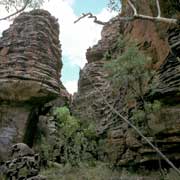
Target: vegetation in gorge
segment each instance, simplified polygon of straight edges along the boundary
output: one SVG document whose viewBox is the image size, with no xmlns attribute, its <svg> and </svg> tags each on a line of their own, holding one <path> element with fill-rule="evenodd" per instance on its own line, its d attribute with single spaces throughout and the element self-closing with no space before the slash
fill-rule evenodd
<svg viewBox="0 0 180 180">
<path fill-rule="evenodd" d="M 155 114 L 159 112 L 161 108 L 161 103 L 157 100 L 152 103 L 148 102 L 145 102 L 143 109 L 138 109 L 136 108 L 132 110 L 133 114 L 131 118 L 131 119 L 134 123 L 136 126 L 137 127 L 141 130 L 142 133 L 143 131 L 143 134 L 147 134 L 152 136 L 155 133 L 154 130 L 149 127 L 148 121 L 152 120 L 156 116 Z"/>
<path fill-rule="evenodd" d="M 152 69 L 152 59 L 141 52 L 138 47 L 137 43 L 133 42 L 128 42 L 128 40 L 124 39 L 120 36 L 117 43 L 116 47 L 119 51 L 117 56 L 114 60 L 114 58 L 110 58 L 107 62 L 105 66 L 109 73 L 109 79 L 111 80 L 113 87 L 118 88 L 118 87 L 122 87 L 126 90 L 127 98 L 129 99 L 133 99 L 138 98 L 143 101 L 143 97 L 149 87 L 148 84 L 149 82 L 152 78 L 155 72 Z"/>
<path fill-rule="evenodd" d="M 129 171 L 125 169 L 116 170 L 111 168 L 107 164 L 100 162 L 95 162 L 97 163 L 93 166 L 89 166 L 88 164 L 84 163 L 80 163 L 78 167 L 73 167 L 69 164 L 64 165 L 66 166 L 59 165 L 55 165 L 51 167 L 48 169 L 43 169 L 41 173 L 46 176 L 49 180 L 60 180 L 58 179 L 65 180 L 138 180 L 142 179 L 163 180 L 179 180 L 178 174 L 174 171 L 171 169 L 168 171 L 164 170 L 164 177 L 158 172 L 153 171 L 149 172 L 148 170 L 141 170 L 137 172 Z"/>
<path fill-rule="evenodd" d="M 130 171 L 114 169 L 118 167 L 110 167 L 110 165 L 100 161 L 99 154 L 104 152 L 102 151 L 108 147 L 103 147 L 103 141 L 100 141 L 96 135 L 95 126 L 92 122 L 81 121 L 72 115 L 67 107 L 60 107 L 51 112 L 45 112 L 37 115 L 37 122 L 40 114 L 46 120 L 50 117 L 52 117 L 54 124 L 48 122 L 45 128 L 49 130 L 53 128 L 55 129 L 52 134 L 40 134 L 40 151 L 45 169 L 42 169 L 42 174 L 46 176 L 49 179 L 66 179 L 70 180 L 77 179 L 81 180 L 86 179 L 98 180 L 113 179 L 127 179 L 131 180 L 144 179 L 150 179 L 146 176 L 150 176 L 155 180 L 170 180 L 168 179 L 177 180 L 178 176 L 175 172 L 171 170 L 167 172 L 163 170 L 163 179 L 159 172 L 135 172 L 143 175 L 143 178 Z M 129 122 L 133 124 L 146 136 L 152 138 L 153 143 L 158 147 L 155 141 L 155 131 L 149 127 L 149 121 L 156 117 L 156 113 L 160 112 L 162 104 L 158 101 L 153 101 L 147 100 L 146 95 L 149 89 L 153 90 L 153 84 L 150 83 L 155 73 L 153 69 L 153 63 L 151 57 L 147 56 L 144 52 L 140 50 L 138 43 L 130 41 L 120 36 L 115 47 L 105 55 L 105 59 L 107 59 L 106 67 L 109 73 L 109 78 L 115 91 L 119 91 L 120 87 L 125 93 L 121 96 L 124 101 L 124 105 L 123 109 Z M 168 23 L 177 24 L 177 15 L 173 16 L 174 9 L 170 8 L 171 12 L 166 8 L 167 12 L 162 10 L 162 15 L 170 18 L 162 18 L 160 8 L 157 10 L 158 5 L 154 3 L 159 1 L 151 0 L 155 16 L 158 13 L 157 17 L 146 16 L 139 13 L 138 1 L 123 0 L 117 2 L 125 2 L 129 6 L 129 10 L 133 13 L 132 17 L 123 17 L 118 20 L 134 20 L 134 19 L 157 20 L 161 23 L 161 20 Z M 35 0 L 31 1 L 27 0 L 17 1 L 9 1 L 1 0 L 0 4 L 6 2 L 5 9 L 11 13 L 11 7 L 15 8 L 18 11 L 0 20 L 4 20 L 21 12 L 28 7 L 34 8 L 43 3 L 43 0 Z M 32 137 L 34 128 L 28 129 L 27 133 L 28 142 L 34 139 Z M 114 9 L 118 8 L 115 3 L 118 1 L 109 0 Z M 126 146 L 121 154 L 129 156 L 125 153 L 127 145 L 123 137 L 123 142 Z M 161 33 L 161 26 L 156 22 L 157 28 Z M 125 136 L 126 127 L 122 127 L 123 131 L 122 136 Z M 102 23 L 96 19 L 94 22 L 104 25 L 108 23 Z M 30 118 L 35 126 L 37 123 L 34 118 Z M 97 18 L 90 13 L 83 15 L 91 15 L 88 17 Z M 3 178 L 0 174 L 0 179 L 4 179 Z M 16 2 L 21 2 L 17 4 L 13 4 Z M 48 127 L 49 124 L 54 127 Z M 167 2 L 171 4 L 169 0 Z M 30 2 L 35 4 L 29 4 Z M 77 21 L 81 19 L 80 17 Z M 116 55 L 116 50 L 118 51 Z M 159 167 L 161 168 L 161 163 Z"/>
<path fill-rule="evenodd" d="M 53 113 L 54 116 L 56 121 L 57 131 L 55 136 L 55 140 L 49 140 L 50 142 L 54 141 L 54 145 L 51 145 L 43 139 L 43 144 L 42 142 L 41 148 L 44 152 L 44 155 L 46 159 L 60 163 L 67 164 L 65 163 L 69 163 L 72 165 L 77 165 L 82 161 L 87 161 L 91 162 L 95 159 L 97 146 L 96 139 L 96 134 L 94 125 L 92 123 L 88 125 L 85 124 L 73 116 L 71 116 L 68 108 L 66 107 L 59 107 L 61 108 L 56 108 Z"/>
<path fill-rule="evenodd" d="M 149 102 L 146 100 L 145 95 L 151 87 L 151 90 L 155 86 L 151 83 L 151 79 L 152 79 L 155 73 L 152 66 L 152 59 L 139 50 L 138 44 L 134 42 L 131 42 L 121 36 L 120 36 L 117 42 L 116 47 L 118 50 L 118 54 L 116 58 L 112 58 L 108 53 L 108 59 L 106 54 L 105 58 L 108 60 L 104 67 L 108 70 L 109 74 L 109 78 L 115 90 L 123 87 L 125 92 L 124 103 L 127 107 L 127 111 L 131 110 L 130 111 L 130 119 L 141 131 L 146 132 L 150 132 L 148 125 L 148 121 L 155 115 L 153 114 L 159 111 L 161 107 L 161 103 L 159 101 Z"/>
</svg>

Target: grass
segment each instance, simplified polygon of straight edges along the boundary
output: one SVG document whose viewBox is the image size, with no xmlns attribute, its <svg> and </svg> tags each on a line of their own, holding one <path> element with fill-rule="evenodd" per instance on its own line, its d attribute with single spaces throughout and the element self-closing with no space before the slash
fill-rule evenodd
<svg viewBox="0 0 180 180">
<path fill-rule="evenodd" d="M 0 174 L 0 180 L 6 180 L 4 176 Z"/>
<path fill-rule="evenodd" d="M 50 167 L 50 168 L 42 170 L 41 173 L 42 175 L 46 176 L 48 180 L 163 180 L 159 172 L 153 172 L 149 173 L 148 171 L 144 171 L 144 173 L 140 175 L 136 173 L 131 172 L 124 169 L 117 171 L 118 170 L 113 170 L 104 163 L 99 162 L 94 166 L 90 166 L 87 164 L 83 163 L 78 166 L 80 167 L 72 167 L 71 165 L 67 164 L 64 166 L 59 164 L 55 164 Z M 176 180 L 178 179 L 173 179 L 169 178 L 171 179 L 163 179 L 166 180 Z"/>
<path fill-rule="evenodd" d="M 63 165 L 56 163 L 49 163 L 49 168 L 41 170 L 40 174 L 46 176 L 48 180 L 178 180 L 180 179 L 177 173 L 171 169 L 169 171 L 165 170 L 164 171 L 164 177 L 160 176 L 160 172 L 150 171 L 152 172 L 143 169 L 138 172 L 136 172 L 128 171 L 124 169 L 116 170 L 112 170 L 112 168 L 108 167 L 107 164 L 100 162 L 95 162 L 97 163 L 92 166 L 91 164 L 91 166 L 86 163 L 82 163 L 77 167 L 73 167 L 69 164 Z M 5 177 L 0 174 L 0 180 L 6 180 Z"/>
</svg>

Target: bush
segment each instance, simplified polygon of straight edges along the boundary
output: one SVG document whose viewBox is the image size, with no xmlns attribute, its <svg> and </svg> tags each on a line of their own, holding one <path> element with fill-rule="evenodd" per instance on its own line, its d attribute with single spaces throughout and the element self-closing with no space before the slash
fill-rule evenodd
<svg viewBox="0 0 180 180">
<path fill-rule="evenodd" d="M 120 36 L 117 47 L 120 48 L 122 52 L 116 59 L 112 59 L 108 61 L 107 62 L 105 66 L 109 73 L 109 76 L 112 83 L 114 87 L 118 87 L 116 88 L 122 87 L 126 88 L 128 92 L 128 95 L 130 98 L 141 97 L 144 95 L 147 90 L 149 81 L 152 77 L 154 74 L 154 72 L 151 67 L 152 66 L 152 62 L 151 58 L 144 55 L 139 49 L 137 44 L 132 42 L 129 43 Z"/>
<path fill-rule="evenodd" d="M 156 113 L 160 111 L 161 107 L 161 103 L 159 101 L 155 100 L 155 101 L 151 103 L 152 102 L 144 102 L 144 104 L 143 109 L 133 109 L 132 114 L 131 121 L 133 121 L 137 128 L 138 127 L 144 134 L 147 133 L 151 133 L 148 135 L 153 135 L 153 130 L 149 128 L 149 127 L 148 121 L 151 121 L 154 117 Z"/>
<path fill-rule="evenodd" d="M 55 117 L 56 125 L 57 130 L 55 136 L 55 140 L 49 139 L 49 141 L 43 141 L 41 147 L 43 150 L 45 159 L 46 157 L 50 160 L 60 163 L 65 163 L 63 164 L 69 163 L 72 165 L 77 165 L 82 161 L 86 161 L 88 160 L 90 162 L 94 160 L 95 153 L 97 148 L 96 136 L 95 127 L 93 124 L 86 125 L 81 122 L 76 118 L 74 116 L 70 115 L 69 109 L 66 107 L 59 107 L 61 108 L 56 108 L 53 112 L 53 116 Z"/>
</svg>

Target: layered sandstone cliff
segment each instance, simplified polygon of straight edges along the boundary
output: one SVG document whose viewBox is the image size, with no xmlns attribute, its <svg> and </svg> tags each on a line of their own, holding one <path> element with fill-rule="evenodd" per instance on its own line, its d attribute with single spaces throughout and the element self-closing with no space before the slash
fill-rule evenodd
<svg viewBox="0 0 180 180">
<path fill-rule="evenodd" d="M 60 60 L 61 56 L 61 52 L 59 42 L 59 27 L 57 22 L 55 18 L 51 16 L 48 12 L 36 10 L 29 13 L 24 13 L 17 17 L 12 24 L 9 29 L 3 32 L 3 36 L 0 40 L 0 56 L 1 54 L 0 73 L 1 74 L 0 81 L 1 85 L 0 90 L 0 96 L 1 100 L 18 101 L 24 101 L 29 100 L 36 97 L 41 98 L 49 96 L 53 96 L 59 93 L 59 81 L 61 64 Z"/>
<path fill-rule="evenodd" d="M 161 110 L 154 119 L 148 122 L 150 127 L 156 133 L 148 137 L 153 143 L 157 143 L 158 148 L 174 162 L 178 162 L 180 159 L 180 154 L 178 149 L 180 148 L 180 137 L 179 114 L 180 110 L 178 106 L 179 94 L 179 40 L 180 42 L 179 33 L 179 26 L 171 27 L 166 24 L 158 24 L 151 21 L 141 20 L 135 20 L 132 22 L 123 22 L 111 20 L 108 24 L 104 26 L 102 33 L 102 39 L 93 47 L 87 50 L 86 58 L 88 62 L 80 73 L 80 78 L 78 88 L 78 92 L 74 99 L 73 106 L 74 114 L 84 121 L 94 121 L 96 124 L 97 132 L 100 138 L 105 140 L 106 144 L 104 150 L 104 155 L 108 157 L 111 162 L 115 165 L 127 166 L 143 164 L 151 166 L 151 161 L 158 166 L 158 162 L 159 158 L 154 150 L 125 123 L 112 112 L 105 102 L 104 98 L 117 110 L 126 117 L 128 117 L 127 111 L 127 105 L 124 100 L 124 87 L 120 87 L 118 91 L 114 91 L 107 77 L 108 75 L 104 68 L 105 60 L 105 55 L 111 53 L 111 58 L 117 57 L 118 54 L 121 55 L 120 50 L 116 46 L 120 34 L 126 38 L 138 42 L 140 48 L 153 59 L 153 67 L 156 71 L 156 75 L 153 79 L 155 82 L 156 86 L 151 92 L 147 92 L 147 99 L 151 100 L 159 100 L 164 104 Z M 154 15 L 157 13 L 153 8 L 151 3 L 144 0 L 140 0 L 136 5 L 138 6 L 138 10 L 143 14 Z M 161 1 L 161 6 L 166 7 L 167 2 Z M 127 8 L 125 11 L 129 16 L 132 12 Z M 163 11 L 164 15 L 168 15 L 169 11 Z M 178 15 L 174 10 L 174 16 Z"/>
</svg>

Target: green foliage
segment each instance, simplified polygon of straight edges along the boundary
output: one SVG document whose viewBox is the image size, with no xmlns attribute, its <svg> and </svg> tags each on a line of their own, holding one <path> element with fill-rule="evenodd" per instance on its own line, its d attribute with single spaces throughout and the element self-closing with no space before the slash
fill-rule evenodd
<svg viewBox="0 0 180 180">
<path fill-rule="evenodd" d="M 110 62 L 109 60 L 105 66 L 109 73 L 109 76 L 113 86 L 118 88 L 121 87 L 125 87 L 128 91 L 128 95 L 130 99 L 137 97 L 142 97 L 145 93 L 147 90 L 147 85 L 149 81 L 152 77 L 154 73 L 154 72 L 151 67 L 150 69 L 152 63 L 151 58 L 148 57 L 143 54 L 139 49 L 137 44 L 132 42 L 128 43 L 129 42 L 121 37 L 120 37 L 117 44 L 118 49 L 121 49 L 121 54 L 115 59 L 111 59 Z"/>
<path fill-rule="evenodd" d="M 46 176 L 49 180 L 60 180 L 58 179 L 65 180 L 87 180 L 103 180 L 115 178 L 120 177 L 121 173 L 111 170 L 107 165 L 103 163 L 97 162 L 95 166 L 89 166 L 88 164 L 84 163 L 80 163 L 78 167 L 73 167 L 69 164 L 64 165 L 66 166 L 57 167 L 53 167 L 50 169 L 43 171 L 42 170 L 42 174 Z"/>
<path fill-rule="evenodd" d="M 42 143 L 43 145 L 40 147 L 43 149 L 45 158 L 50 157 L 47 159 L 55 161 L 59 163 L 63 163 L 65 164 L 69 163 L 72 165 L 77 165 L 82 161 L 88 161 L 91 163 L 94 159 L 94 154 L 97 148 L 96 137 L 95 126 L 92 124 L 87 125 L 81 122 L 76 118 L 70 114 L 69 109 L 66 107 L 62 107 L 54 109 L 53 114 L 55 118 L 56 122 L 57 130 L 54 142 L 51 138 L 47 144 L 44 140 Z M 50 146 L 48 145 L 51 144 Z"/>
<path fill-rule="evenodd" d="M 95 125 L 92 123 L 91 123 L 86 127 L 84 129 L 84 134 L 87 138 L 91 138 L 96 136 L 95 129 Z"/>
<path fill-rule="evenodd" d="M 119 11 L 120 10 L 121 2 L 122 1 L 116 0 L 109 0 L 108 4 L 108 8 L 112 11 Z"/>
<path fill-rule="evenodd" d="M 106 65 L 105 65 L 109 73 L 110 78 L 109 78 L 113 85 L 114 89 L 124 88 L 125 91 L 124 104 L 131 108 L 131 112 L 129 115 L 130 120 L 144 133 L 150 133 L 149 124 L 148 126 L 148 121 L 151 120 L 160 109 L 161 105 L 159 101 L 148 102 L 144 97 L 150 87 L 152 89 L 151 80 L 155 73 L 152 67 L 152 59 L 139 50 L 138 44 L 134 42 L 130 42 L 128 39 L 124 39 L 121 35 L 117 42 L 117 47 L 120 51 L 120 55 L 118 55 L 116 59 L 112 59 L 107 61 Z"/>
<path fill-rule="evenodd" d="M 70 138 L 80 127 L 80 123 L 75 117 L 71 116 L 68 108 L 66 107 L 62 107 L 60 108 L 56 108 L 54 112 L 54 114 L 56 117 L 58 124 L 59 128 L 61 131 L 62 135 L 66 138 Z"/>
<path fill-rule="evenodd" d="M 26 3 L 28 3 L 28 7 L 31 8 L 39 8 L 44 2 L 44 0 L 30 0 L 32 1 L 28 0 L 15 0 L 17 1 L 13 0 L 0 0 L 0 5 L 5 7 L 5 8 L 7 11 L 8 12 L 16 10 L 16 9 L 20 9 L 26 5 Z"/>
<path fill-rule="evenodd" d="M 179 13 L 180 9 L 180 5 L 179 0 L 165 0 L 167 1 L 163 1 L 161 8 L 162 10 L 162 14 L 166 17 L 171 17 L 169 18 L 173 17 L 177 17 L 175 15 Z"/>
<path fill-rule="evenodd" d="M 164 180 L 161 176 L 159 172 L 150 171 L 152 172 L 146 171 L 141 169 L 140 172 L 134 172 L 128 171 L 125 169 L 118 169 L 120 170 L 110 168 L 107 164 L 100 162 L 96 162 L 95 166 L 91 166 L 85 163 L 80 163 L 79 167 L 73 167 L 69 164 L 64 165 L 66 166 L 58 165 L 54 164 L 51 168 L 44 170 L 41 173 L 45 176 L 46 176 L 48 180 L 97 180 L 136 180 L 145 179 L 160 180 L 160 179 Z M 164 179 L 167 180 L 172 180 L 171 179 Z M 176 179 L 172 179 L 173 180 L 178 180 Z"/>
<path fill-rule="evenodd" d="M 148 113 L 153 113 L 151 112 L 155 113 L 158 112 L 161 108 L 161 103 L 158 101 L 156 100 L 152 103 L 149 102 L 144 104 L 146 105 L 143 107 L 145 107 L 145 111 Z"/>
<path fill-rule="evenodd" d="M 133 114 L 131 118 L 131 119 L 137 127 L 141 129 L 144 133 L 149 132 L 151 135 L 153 130 L 149 129 L 148 121 L 151 121 L 154 117 L 156 113 L 160 111 L 161 107 L 161 103 L 157 100 L 152 103 L 148 102 L 144 102 L 144 106 L 143 109 L 135 109 L 133 110 Z"/>
<path fill-rule="evenodd" d="M 51 148 L 51 144 L 47 143 L 47 140 L 43 137 L 41 138 L 40 151 L 41 151 L 40 154 L 41 152 L 41 157 L 44 159 L 49 159 Z"/>
<path fill-rule="evenodd" d="M 64 160 L 66 164 L 68 162 L 74 165 L 79 163 L 81 160 L 85 160 L 88 159 L 91 154 L 87 152 L 91 152 L 95 149 L 96 143 L 94 139 L 95 135 L 95 130 L 93 126 L 94 125 L 90 125 L 82 128 L 82 125 L 79 120 L 78 120 L 74 117 L 70 115 L 68 108 L 64 107 L 61 108 L 59 108 L 55 109 L 54 114 L 56 117 L 58 123 L 60 142 L 61 140 L 61 146 L 64 150 L 64 153 L 60 156 L 64 156 Z"/>
<path fill-rule="evenodd" d="M 69 109 L 66 107 L 60 107 L 62 108 L 57 108 L 53 111 L 53 115 L 57 116 L 58 118 L 59 121 L 61 118 L 61 121 L 66 121 L 67 119 L 70 115 Z"/>
</svg>

